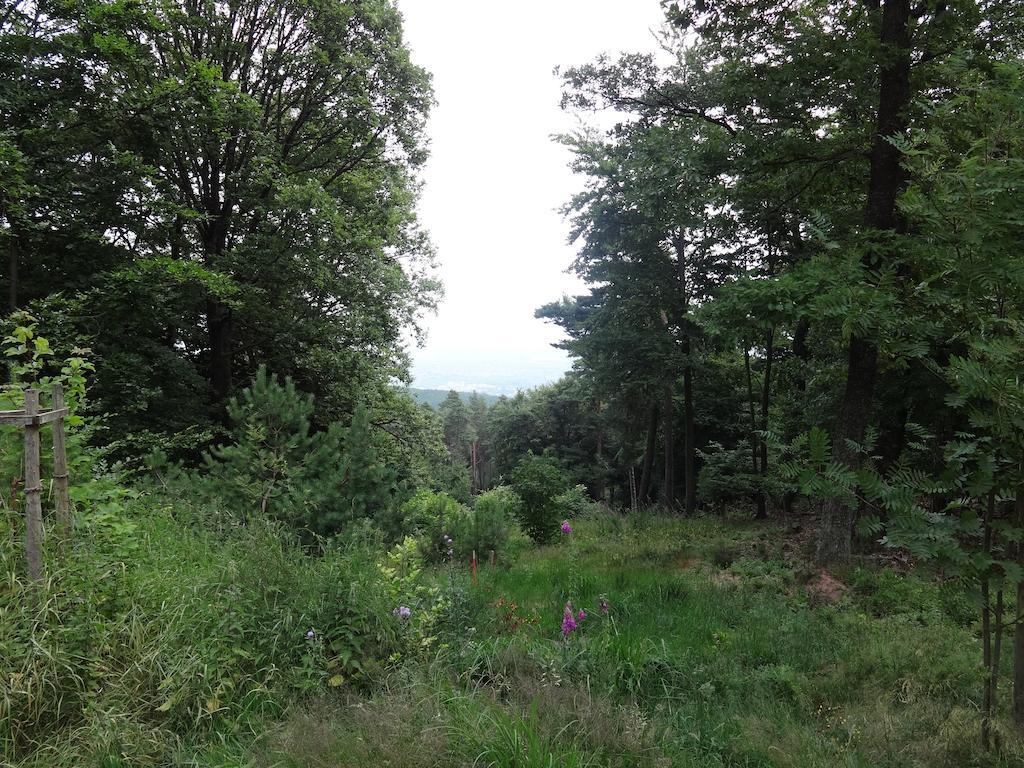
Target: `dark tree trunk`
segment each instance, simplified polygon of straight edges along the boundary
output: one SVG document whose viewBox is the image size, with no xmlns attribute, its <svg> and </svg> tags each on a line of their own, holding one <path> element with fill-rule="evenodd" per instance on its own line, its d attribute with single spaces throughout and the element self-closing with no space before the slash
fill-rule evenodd
<svg viewBox="0 0 1024 768">
<path fill-rule="evenodd" d="M 18 309 L 19 303 L 19 258 L 15 239 L 12 234 L 9 239 L 8 267 L 9 279 L 8 302 L 9 312 L 13 313 Z"/>
<path fill-rule="evenodd" d="M 982 575 L 980 584 L 982 603 L 982 642 L 983 664 L 985 674 L 981 712 L 982 719 L 981 726 L 981 746 L 987 750 L 990 746 L 990 729 L 993 693 L 992 688 L 992 633 L 990 583 L 989 573 L 985 571 Z M 992 504 L 988 503 L 983 518 L 983 550 L 986 555 L 991 551 L 992 530 L 991 526 Z"/>
<path fill-rule="evenodd" d="M 810 356 L 807 341 L 810 325 L 808 318 L 802 316 L 798 321 L 795 327 L 792 349 L 795 356 L 800 362 L 796 378 L 796 387 L 799 392 L 804 393 L 807 385 L 806 378 L 806 365 Z"/>
<path fill-rule="evenodd" d="M 985 671 L 985 676 L 983 684 L 983 695 L 981 709 L 981 727 L 980 738 L 982 748 L 986 750 L 990 749 L 990 729 L 992 704 L 991 671 L 992 656 L 991 607 L 988 577 L 984 576 L 981 587 L 982 601 L 982 613 L 983 667 Z"/>
<path fill-rule="evenodd" d="M 982 705 L 981 744 L 984 749 L 990 749 L 992 742 L 992 722 L 997 709 L 998 697 L 999 671 L 1003 630 L 1004 594 L 1001 586 L 997 589 L 994 613 L 991 604 L 990 570 L 986 570 L 981 577 L 983 662 L 985 674 Z M 989 492 L 983 518 L 983 550 L 986 555 L 990 555 L 993 547 L 993 528 L 995 513 L 995 490 Z"/>
<path fill-rule="evenodd" d="M 758 461 L 759 455 L 758 444 L 759 442 L 756 434 L 757 428 L 757 422 L 755 412 L 755 404 L 749 349 L 744 342 L 744 360 L 748 397 L 748 401 L 750 424 L 750 437 L 752 464 L 753 473 L 758 473 Z"/>
<path fill-rule="evenodd" d="M 685 485 L 684 508 L 687 515 L 695 514 L 696 496 L 695 453 L 695 429 L 693 387 L 692 378 L 693 369 L 689 361 L 690 343 L 688 337 L 684 343 L 684 350 L 687 356 L 687 360 L 683 372 L 684 404 L 684 481 Z"/>
<path fill-rule="evenodd" d="M 481 488 L 477 450 L 478 452 L 478 442 L 475 438 L 470 444 L 471 483 L 471 493 L 475 494 L 480 492 Z"/>
<path fill-rule="evenodd" d="M 208 377 L 213 396 L 215 411 L 223 416 L 224 406 L 233 386 L 233 321 L 231 309 L 215 297 L 209 297 L 207 301 L 207 321 L 210 353 Z M 220 187 L 215 184 L 211 191 L 211 200 L 207 203 L 208 219 L 200 225 L 200 234 L 203 242 L 204 266 L 216 270 L 227 246 L 228 217 L 231 209 L 227 203 L 220 203 Z"/>
<path fill-rule="evenodd" d="M 772 366 L 774 355 L 774 327 L 767 331 L 765 353 L 765 365 L 761 390 L 760 407 L 760 421 L 762 429 L 766 429 L 767 425 L 770 405 L 770 393 Z M 757 519 L 766 519 L 768 515 L 767 508 L 767 495 L 764 489 L 764 483 L 767 477 L 768 459 L 768 453 L 767 442 L 763 439 L 759 439 L 759 452 L 760 458 L 758 470 L 762 481 L 762 486 L 758 494 L 756 515 Z"/>
<path fill-rule="evenodd" d="M 810 358 L 810 351 L 807 343 L 810 327 L 810 320 L 805 316 L 799 318 L 795 326 L 792 347 L 795 356 L 799 362 L 795 380 L 796 389 L 801 395 L 800 402 L 806 401 L 803 396 L 806 392 L 807 384 L 806 378 L 807 364 Z M 797 494 L 792 490 L 787 490 L 784 496 L 783 505 L 785 514 L 790 515 L 794 512 L 794 504 Z"/>
<path fill-rule="evenodd" d="M 219 409 L 225 404 L 232 387 L 232 318 L 230 309 L 222 303 L 215 300 L 208 300 L 207 305 L 207 319 L 210 350 L 209 371 L 209 380 L 214 399 L 214 403 Z"/>
<path fill-rule="evenodd" d="M 901 402 L 891 413 L 891 418 L 883 418 L 880 426 L 877 447 L 877 452 L 879 456 L 878 467 L 880 472 L 886 472 L 894 466 L 902 454 L 906 443 L 907 424 L 909 416 L 909 411 L 905 402 Z"/>
<path fill-rule="evenodd" d="M 1016 594 L 1016 611 L 1014 633 L 1013 687 L 1013 717 L 1018 730 L 1024 736 L 1024 581 L 1017 583 Z M 1024 527 L 1024 485 L 1017 488 L 1015 503 L 1015 516 L 1017 528 Z M 1018 542 L 1016 546 L 1016 555 L 1018 564 L 1024 567 L 1024 543 Z"/>
<path fill-rule="evenodd" d="M 595 466 L 602 469 L 605 465 L 603 458 L 604 450 L 604 429 L 603 422 L 600 417 L 601 409 L 601 404 L 598 403 L 596 409 L 598 417 L 595 453 Z M 595 482 L 594 489 L 594 497 L 603 501 L 605 496 L 606 484 L 604 471 L 600 471 Z"/>
<path fill-rule="evenodd" d="M 651 408 L 648 426 L 645 450 L 642 465 L 640 486 L 637 493 L 638 501 L 642 504 L 649 501 L 653 476 L 654 455 L 657 447 L 657 435 L 659 423 L 659 408 L 656 402 Z"/>
<path fill-rule="evenodd" d="M 872 403 L 872 397 L 877 366 L 877 348 L 872 344 L 858 337 L 851 337 L 848 353 L 848 375 L 833 447 L 833 461 L 850 469 L 859 466 L 860 456 L 858 450 L 847 443 L 847 438 L 859 444 L 863 439 L 867 424 L 867 415 Z M 825 500 L 818 543 L 817 558 L 820 563 L 829 563 L 848 559 L 851 553 L 855 508 L 840 496 Z"/>
<path fill-rule="evenodd" d="M 674 410 L 672 384 L 665 385 L 663 408 L 664 466 L 663 501 L 666 506 L 673 506 L 675 502 L 675 489 L 674 426 Z"/>
<path fill-rule="evenodd" d="M 676 254 L 676 267 L 680 300 L 678 307 L 678 324 L 680 332 L 680 347 L 684 357 L 682 376 L 683 381 L 684 413 L 683 427 L 684 433 L 683 449 L 684 487 L 684 510 L 687 515 L 695 513 L 696 497 L 695 458 L 696 448 L 695 441 L 693 380 L 693 368 L 691 360 L 692 345 L 689 330 L 690 283 L 688 279 L 686 249 L 687 241 L 680 231 L 673 238 L 673 243 Z M 671 415 L 671 389 L 666 407 Z M 669 477 L 667 468 L 666 479 Z M 672 486 L 674 491 L 674 480 Z"/>
<path fill-rule="evenodd" d="M 910 100 L 911 45 L 909 24 L 911 13 L 910 0 L 885 0 L 878 39 L 882 45 L 876 130 L 871 151 L 869 184 L 865 220 L 866 227 L 876 232 L 879 241 L 874 248 L 866 249 L 863 261 L 868 268 L 875 269 L 885 263 L 886 235 L 897 231 L 899 224 L 896 202 L 905 180 L 905 173 L 901 166 L 901 152 L 888 140 L 894 135 L 903 134 L 908 127 L 907 110 Z M 869 340 L 853 335 L 849 342 L 846 384 L 834 432 L 833 460 L 852 470 L 860 466 L 860 452 L 850 447 L 849 442 L 862 443 L 867 427 L 872 404 L 878 363 L 877 347 Z M 855 509 L 844 497 L 836 496 L 826 500 L 823 506 L 817 553 L 819 564 L 847 560 L 851 552 Z"/>
<path fill-rule="evenodd" d="M 990 706 L 989 715 L 990 721 L 998 709 L 999 679 L 1003 630 L 1004 606 L 1004 589 L 998 588 L 996 595 L 996 603 L 993 617 L 994 631 L 992 650 L 992 664 L 989 675 L 990 685 Z M 1000 738 L 998 732 L 993 736 L 996 749 L 1000 749 Z"/>
<path fill-rule="evenodd" d="M 175 216 L 173 228 L 169 241 L 171 258 L 176 260 L 180 259 L 185 249 L 186 242 L 184 229 L 185 225 L 184 217 L 180 214 Z"/>
</svg>

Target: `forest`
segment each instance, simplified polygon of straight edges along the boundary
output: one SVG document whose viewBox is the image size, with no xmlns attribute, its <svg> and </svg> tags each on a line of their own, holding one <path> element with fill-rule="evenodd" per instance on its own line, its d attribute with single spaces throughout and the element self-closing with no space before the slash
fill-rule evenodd
<svg viewBox="0 0 1024 768">
<path fill-rule="evenodd" d="M 791 768 L 1007 768 L 1024 765 L 1024 7 L 1010 0 L 663 0 L 657 51 L 566 61 L 552 74 L 579 129 L 553 137 L 568 154 L 579 186 L 561 211 L 582 291 L 536 308 L 536 321 L 557 327 L 573 367 L 560 379 L 509 398 L 415 389 L 409 363 L 444 295 L 435 248 L 418 211 L 435 97 L 429 72 L 415 62 L 396 0 L 4 0 L 0 8 L 0 366 L 0 765 L 33 768 L 401 766 Z"/>
</svg>

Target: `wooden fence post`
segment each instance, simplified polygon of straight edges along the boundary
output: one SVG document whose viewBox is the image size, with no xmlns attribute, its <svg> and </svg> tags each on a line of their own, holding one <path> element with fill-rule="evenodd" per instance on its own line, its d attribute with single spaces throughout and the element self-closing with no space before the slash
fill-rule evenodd
<svg viewBox="0 0 1024 768">
<path fill-rule="evenodd" d="M 43 566 L 42 547 L 43 533 L 41 499 L 40 452 L 39 423 L 31 422 L 24 426 L 25 432 L 25 485 L 24 489 L 26 505 L 25 512 L 26 529 L 25 542 L 29 577 L 35 581 L 41 581 L 43 577 Z M 25 416 L 36 417 L 39 412 L 39 390 L 29 388 L 25 392 Z"/>
<path fill-rule="evenodd" d="M 59 533 L 63 539 L 69 539 L 72 531 L 72 521 L 70 507 L 69 476 L 67 460 L 64 418 L 60 416 L 52 425 L 54 476 L 56 488 L 56 516 Z M 65 408 L 63 389 L 61 383 L 54 383 L 52 398 L 52 407 L 55 411 Z"/>
</svg>

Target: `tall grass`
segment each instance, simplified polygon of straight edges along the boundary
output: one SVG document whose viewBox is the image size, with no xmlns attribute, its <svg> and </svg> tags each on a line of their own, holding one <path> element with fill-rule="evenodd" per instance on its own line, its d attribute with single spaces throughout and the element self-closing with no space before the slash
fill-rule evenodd
<svg viewBox="0 0 1024 768">
<path fill-rule="evenodd" d="M 5 518 L 3 536 L 5 572 L 0 593 L 0 756 L 5 762 L 52 766 L 173 764 L 186 745 L 213 735 L 251 739 L 266 719 L 280 716 L 291 698 L 321 687 L 330 673 L 330 658 L 343 650 L 337 643 L 360 643 L 359 657 L 386 658 L 396 629 L 386 599 L 373 575 L 373 553 L 365 547 L 330 547 L 312 557 L 275 525 L 258 522 L 217 531 L 178 519 L 170 507 L 139 501 L 119 511 L 116 525 L 84 522 L 71 553 L 50 559 L 48 582 L 35 588 L 20 577 L 12 517 Z M 319 638 L 329 638 L 335 647 L 324 648 Z M 312 641 L 305 636 L 312 627 L 319 633 Z"/>
<path fill-rule="evenodd" d="M 650 518 L 635 520 L 602 517 L 574 522 L 573 540 L 526 554 L 511 569 L 483 570 L 478 589 L 492 605 L 500 598 L 541 619 L 509 631 L 496 609 L 474 616 L 474 628 L 429 667 L 397 678 L 371 696 L 337 705 L 317 726 L 348 737 L 302 765 L 390 765 L 780 766 L 875 766 L 887 768 L 947 768 L 1024 765 L 1024 747 L 1001 714 L 1002 749 L 987 754 L 978 749 L 978 640 L 960 595 L 930 574 L 898 575 L 869 564 L 835 575 L 852 585 L 847 595 L 834 604 L 820 604 L 803 587 L 811 571 L 784 548 L 782 528 L 707 519 Z M 579 629 L 562 642 L 559 626 L 567 599 L 589 612 Z M 267 748 L 272 756 L 286 754 L 293 722 L 286 722 Z M 411 724 L 379 732 L 368 725 L 390 717 Z M 410 710 L 421 711 L 436 731 L 421 731 Z M 612 614 L 602 617 L 597 600 L 606 597 Z M 715 557 L 723 547 L 731 550 L 728 558 Z"/>
<path fill-rule="evenodd" d="M 394 598 L 380 583 L 380 550 L 371 541 L 325 546 L 311 553 L 268 522 L 239 526 L 184 501 L 125 500 L 119 512 L 94 510 L 70 556 L 51 559 L 49 583 L 32 591 L 19 574 L 12 518 L 3 518 L 4 573 L 0 595 L 0 759 L 23 766 L 302 766 L 652 766 L 876 766 L 880 768 L 1007 768 L 1024 764 L 1024 747 L 1001 716 L 1002 748 L 989 754 L 978 750 L 978 638 L 967 598 L 930 574 L 900 575 L 868 563 L 835 575 L 850 588 L 834 605 L 812 599 L 805 586 L 811 571 L 784 545 L 782 528 L 717 520 L 595 515 L 573 521 L 574 533 L 551 546 L 522 553 L 516 563 L 482 567 L 475 587 L 456 564 L 437 572 L 435 590 L 446 599 L 431 646 L 407 654 L 408 630 L 391 612 Z M 588 614 L 564 641 L 559 627 L 567 600 Z"/>
</svg>

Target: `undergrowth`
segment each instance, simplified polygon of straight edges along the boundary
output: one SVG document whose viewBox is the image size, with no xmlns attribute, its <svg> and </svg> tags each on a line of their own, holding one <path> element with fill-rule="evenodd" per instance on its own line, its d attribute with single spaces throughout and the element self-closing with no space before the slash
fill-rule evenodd
<svg viewBox="0 0 1024 768">
<path fill-rule="evenodd" d="M 961 593 L 931 574 L 905 575 L 867 564 L 837 575 L 853 586 L 834 603 L 822 604 L 808 595 L 809 565 L 783 557 L 780 528 L 703 519 L 601 517 L 573 522 L 573 539 L 524 555 L 512 568 L 482 571 L 478 588 L 488 605 L 465 631 L 462 642 L 441 650 L 431 663 L 404 668 L 367 696 L 325 699 L 294 714 L 251 754 L 257 766 L 455 766 L 875 766 L 887 768 L 1020 765 L 1024 749 L 1003 717 L 1001 750 L 987 754 L 978 749 L 978 641 Z M 585 609 L 586 616 L 565 640 L 559 630 L 566 601 Z M 716 564 L 715 554 L 726 544 L 735 552 L 728 565 Z M 520 615 L 537 620 L 508 623 L 509 605 Z"/>
<path fill-rule="evenodd" d="M 1002 747 L 988 754 L 978 749 L 978 641 L 967 596 L 932 573 L 901 574 L 866 562 L 834 576 L 849 587 L 837 600 L 822 604 L 808 592 L 812 570 L 782 546 L 783 528 L 746 522 L 590 513 L 550 546 L 521 552 L 515 562 L 483 563 L 475 585 L 462 562 L 425 567 L 404 542 L 389 553 L 369 529 L 334 543 L 302 544 L 268 521 L 245 524 L 154 495 L 93 504 L 98 520 L 83 523 L 71 553 L 51 554 L 48 583 L 30 589 L 14 568 L 18 545 L 12 512 L 3 517 L 4 580 L 0 588 L 0 731 L 5 764 L 24 766 L 179 766 L 293 768 L 312 766 L 745 766 L 1010 767 L 1024 762 L 1024 749 L 1001 718 Z M 585 615 L 563 636 L 565 607 Z M 410 608 L 408 618 L 395 614 L 398 601 Z"/>
</svg>

